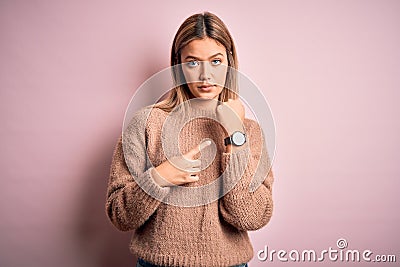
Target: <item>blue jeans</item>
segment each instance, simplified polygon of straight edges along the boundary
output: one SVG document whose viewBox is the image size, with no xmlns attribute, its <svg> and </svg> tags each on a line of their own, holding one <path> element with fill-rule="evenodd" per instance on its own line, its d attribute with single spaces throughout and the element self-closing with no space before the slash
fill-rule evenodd
<svg viewBox="0 0 400 267">
<path fill-rule="evenodd" d="M 136 267 L 163 267 L 161 266 L 152 264 L 143 260 L 139 258 L 137 262 L 137 263 Z M 232 266 L 233 267 L 248 267 L 248 264 L 247 263 L 243 263 L 243 264 Z"/>
</svg>

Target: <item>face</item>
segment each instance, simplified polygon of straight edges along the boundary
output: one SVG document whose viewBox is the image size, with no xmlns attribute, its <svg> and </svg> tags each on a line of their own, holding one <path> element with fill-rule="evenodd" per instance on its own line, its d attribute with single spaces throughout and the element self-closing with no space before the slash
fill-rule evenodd
<svg viewBox="0 0 400 267">
<path fill-rule="evenodd" d="M 222 91 L 225 83 L 228 61 L 225 47 L 214 40 L 210 38 L 203 38 L 205 39 L 194 40 L 189 43 L 182 49 L 181 54 L 182 69 L 192 97 L 210 99 L 217 99 L 219 95 Z"/>
</svg>

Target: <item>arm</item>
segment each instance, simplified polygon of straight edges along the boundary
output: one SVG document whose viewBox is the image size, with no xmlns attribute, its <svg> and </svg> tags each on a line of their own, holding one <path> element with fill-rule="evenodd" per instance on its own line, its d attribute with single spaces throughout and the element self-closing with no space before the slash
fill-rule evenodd
<svg viewBox="0 0 400 267">
<path fill-rule="evenodd" d="M 107 194 L 106 209 L 108 217 L 115 227 L 122 231 L 127 231 L 136 229 L 143 225 L 146 221 L 157 209 L 160 204 L 160 200 L 168 194 L 170 188 L 162 188 L 155 183 L 152 176 L 151 171 L 153 167 L 146 169 L 147 153 L 146 155 L 145 129 L 141 117 L 135 117 L 131 124 L 135 127 L 128 127 L 128 129 L 124 134 L 124 142 L 122 142 L 122 136 L 118 141 L 113 157 L 110 173 Z M 142 188 L 143 187 L 147 192 L 151 192 L 151 195 L 147 194 Z M 150 195 L 157 196 L 155 198 Z M 140 182 L 140 187 L 137 182 Z"/>
<path fill-rule="evenodd" d="M 239 175 L 243 173 L 243 175 L 234 187 L 221 199 L 219 204 L 222 217 L 229 223 L 239 229 L 244 230 L 255 230 L 259 229 L 268 223 L 272 215 L 273 206 L 272 193 L 273 174 L 270 168 L 270 163 L 267 152 L 262 131 L 257 123 L 253 121 L 247 120 L 250 123 L 245 123 L 248 143 L 245 148 L 232 151 L 232 153 L 223 153 L 222 158 L 222 170 L 225 170 L 224 177 L 224 184 L 228 184 L 237 181 Z M 252 185 L 254 185 L 254 180 L 259 182 L 260 186 L 255 190 L 251 190 Z M 246 157 L 248 157 L 247 166 L 244 166 L 246 162 Z"/>
</svg>

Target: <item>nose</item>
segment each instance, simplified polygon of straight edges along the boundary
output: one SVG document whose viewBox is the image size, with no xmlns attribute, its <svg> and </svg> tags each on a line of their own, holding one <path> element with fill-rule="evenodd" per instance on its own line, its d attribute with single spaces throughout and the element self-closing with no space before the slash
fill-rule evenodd
<svg viewBox="0 0 400 267">
<path fill-rule="evenodd" d="M 209 63 L 205 61 L 200 63 L 200 73 L 199 77 L 200 81 L 207 81 L 211 80 L 211 70 L 210 65 Z"/>
</svg>

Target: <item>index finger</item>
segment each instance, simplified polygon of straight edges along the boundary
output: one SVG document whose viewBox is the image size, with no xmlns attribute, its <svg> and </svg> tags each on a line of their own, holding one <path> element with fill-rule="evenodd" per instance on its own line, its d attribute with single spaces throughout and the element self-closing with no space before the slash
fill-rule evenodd
<svg viewBox="0 0 400 267">
<path fill-rule="evenodd" d="M 206 140 L 193 148 L 187 152 L 184 156 L 184 157 L 189 159 L 192 160 L 194 156 L 200 152 L 203 149 L 211 144 L 211 142 L 210 140 Z"/>
</svg>

